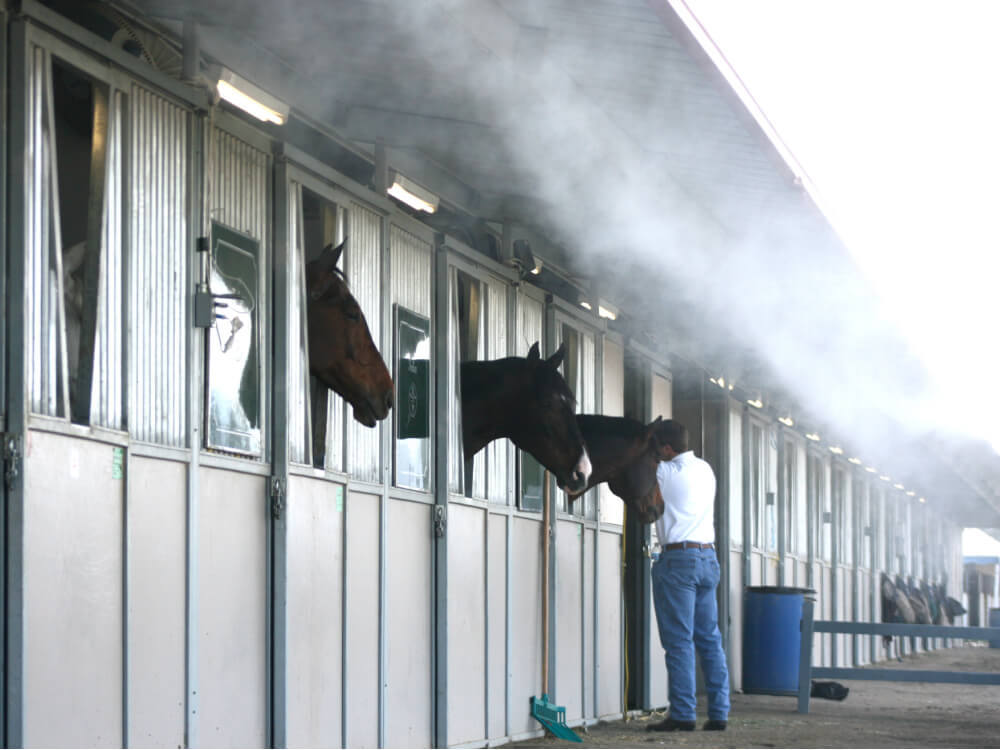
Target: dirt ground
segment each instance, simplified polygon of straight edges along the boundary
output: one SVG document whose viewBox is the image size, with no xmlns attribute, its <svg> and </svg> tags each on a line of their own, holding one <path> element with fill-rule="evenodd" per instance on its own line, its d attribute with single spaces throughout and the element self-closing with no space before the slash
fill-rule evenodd
<svg viewBox="0 0 1000 750">
<path fill-rule="evenodd" d="M 508 744 L 504 747 L 559 748 L 603 747 L 634 748 L 676 747 L 687 748 L 928 748 L 949 747 L 972 748 L 1000 748 L 1000 686 L 862 681 L 840 681 L 851 690 L 844 702 L 811 698 L 809 715 L 797 714 L 797 699 L 792 697 L 734 694 L 727 732 L 704 732 L 700 728 L 706 717 L 699 713 L 698 730 L 691 732 L 647 732 L 646 726 L 663 718 L 660 713 L 578 729 L 583 745 L 548 737 Z M 988 649 L 983 646 L 948 649 L 905 657 L 903 662 L 880 663 L 879 668 L 988 672 L 1000 672 L 1000 649 Z M 704 697 L 699 698 L 699 709 L 704 712 Z"/>
</svg>

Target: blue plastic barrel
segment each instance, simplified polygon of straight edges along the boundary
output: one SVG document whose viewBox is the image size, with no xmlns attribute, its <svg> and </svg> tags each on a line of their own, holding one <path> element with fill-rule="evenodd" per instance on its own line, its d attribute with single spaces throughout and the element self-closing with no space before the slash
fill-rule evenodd
<svg viewBox="0 0 1000 750">
<path fill-rule="evenodd" d="M 800 624 L 805 597 L 814 598 L 815 590 L 806 588 L 763 586 L 745 588 L 743 619 L 742 686 L 744 693 L 797 695 L 800 645 Z"/>
<path fill-rule="evenodd" d="M 1000 628 L 1000 608 L 990 608 L 988 615 L 988 627 L 995 628 Z M 990 648 L 996 649 L 1000 649 L 1000 639 L 990 639 L 988 643 Z"/>
</svg>

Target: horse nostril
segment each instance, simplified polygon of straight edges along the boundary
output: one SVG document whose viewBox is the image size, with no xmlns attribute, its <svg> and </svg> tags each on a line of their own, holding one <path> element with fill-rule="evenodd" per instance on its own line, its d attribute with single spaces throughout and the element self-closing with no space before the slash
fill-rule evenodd
<svg viewBox="0 0 1000 750">
<path fill-rule="evenodd" d="M 393 396 L 391 391 L 386 393 L 384 402 L 386 407 L 387 411 L 392 409 L 393 405 Z"/>
</svg>

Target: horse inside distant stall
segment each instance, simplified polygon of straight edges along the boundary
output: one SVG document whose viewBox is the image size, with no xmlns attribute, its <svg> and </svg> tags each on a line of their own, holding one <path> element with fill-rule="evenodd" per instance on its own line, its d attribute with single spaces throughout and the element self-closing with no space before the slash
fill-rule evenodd
<svg viewBox="0 0 1000 750">
<path fill-rule="evenodd" d="M 343 273 L 337 266 L 347 239 L 336 247 L 328 245 L 318 258 L 306 264 L 305 270 L 310 372 L 325 386 L 341 395 L 353 408 L 354 419 L 366 426 L 374 427 L 378 420 L 386 419 L 393 404 L 393 380 L 373 340 L 364 315 L 357 301 L 350 291 Z"/>
<path fill-rule="evenodd" d="M 583 490 L 567 493 L 571 502 L 575 500 L 588 489 L 603 482 L 608 482 L 610 490 L 623 500 L 631 512 L 635 513 L 642 524 L 654 523 L 663 513 L 664 505 L 656 477 L 657 467 L 660 461 L 653 436 L 663 418 L 659 417 L 647 426 L 631 418 L 596 415 L 577 415 L 577 420 L 587 446 L 593 469 L 587 485 Z"/>
<path fill-rule="evenodd" d="M 566 352 L 563 344 L 550 358 L 542 359 L 537 341 L 531 348 L 527 357 L 510 357 L 487 361 L 467 361 L 461 363 L 461 400 L 464 455 L 467 460 L 493 440 L 507 437 L 520 449 L 529 453 L 554 474 L 559 486 L 575 492 L 585 489 L 592 470 L 591 464 L 576 417 L 574 397 L 558 369 Z"/>
</svg>

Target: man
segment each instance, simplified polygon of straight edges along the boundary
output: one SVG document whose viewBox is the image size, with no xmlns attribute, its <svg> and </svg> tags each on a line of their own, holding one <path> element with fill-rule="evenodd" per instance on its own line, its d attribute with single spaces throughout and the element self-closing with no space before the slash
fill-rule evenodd
<svg viewBox="0 0 1000 750">
<path fill-rule="evenodd" d="M 658 467 L 657 477 L 665 508 L 663 515 L 655 524 L 662 552 L 652 567 L 654 605 L 669 678 L 669 714 L 666 719 L 647 728 L 652 731 L 689 731 L 695 729 L 696 711 L 695 649 L 699 654 L 708 695 L 708 720 L 702 728 L 706 730 L 726 730 L 729 709 L 729 675 L 717 619 L 716 590 L 721 576 L 714 546 L 715 536 L 713 520 L 716 482 L 712 467 L 688 449 L 688 432 L 684 426 L 668 419 L 657 429 L 656 438 L 662 460 Z"/>
</svg>

